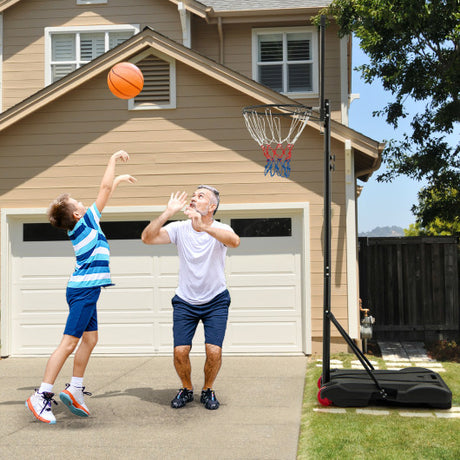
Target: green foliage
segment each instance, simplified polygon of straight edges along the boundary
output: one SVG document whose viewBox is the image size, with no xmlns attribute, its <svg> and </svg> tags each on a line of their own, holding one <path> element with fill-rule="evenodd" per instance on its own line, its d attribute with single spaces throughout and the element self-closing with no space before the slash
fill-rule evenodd
<svg viewBox="0 0 460 460">
<path fill-rule="evenodd" d="M 455 341 L 442 340 L 437 342 L 432 343 L 427 346 L 430 356 L 438 361 L 447 361 L 460 363 L 460 345 Z"/>
<path fill-rule="evenodd" d="M 391 140 L 382 154 L 388 171 L 377 177 L 381 181 L 390 181 L 399 175 L 405 175 L 416 180 L 427 179 L 435 189 L 460 188 L 460 142 L 450 146 L 445 135 L 452 134 L 460 119 L 460 9 L 458 0 L 335 0 L 321 14 L 332 15 L 339 25 L 340 36 L 354 34 L 360 41 L 360 46 L 370 59 L 370 63 L 359 67 L 363 79 L 369 84 L 377 79 L 381 81 L 384 88 L 393 94 L 394 100 L 380 110 L 375 111 L 374 115 L 385 116 L 388 123 L 396 128 L 400 120 L 409 116 L 406 106 L 408 99 L 424 103 L 424 110 L 411 116 L 411 133 L 405 134 L 401 140 Z M 425 215 L 425 208 L 417 208 L 413 210 L 424 224 L 434 219 Z M 453 220 L 458 212 L 458 207 L 454 211 L 450 208 L 449 215 L 439 215 L 442 219 Z"/>
</svg>

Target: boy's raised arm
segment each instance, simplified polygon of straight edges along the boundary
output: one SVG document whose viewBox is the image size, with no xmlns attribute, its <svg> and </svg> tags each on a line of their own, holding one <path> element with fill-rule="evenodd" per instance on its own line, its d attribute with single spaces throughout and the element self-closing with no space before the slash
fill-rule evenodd
<svg viewBox="0 0 460 460">
<path fill-rule="evenodd" d="M 119 183 L 124 181 L 129 183 L 133 183 L 137 180 L 128 174 L 122 175 L 115 178 L 115 169 L 116 163 L 119 159 L 124 162 L 129 161 L 129 154 L 121 149 L 113 154 L 110 158 L 101 182 L 99 192 L 96 201 L 96 205 L 99 211 L 102 212 L 114 190 L 115 190 Z"/>
</svg>

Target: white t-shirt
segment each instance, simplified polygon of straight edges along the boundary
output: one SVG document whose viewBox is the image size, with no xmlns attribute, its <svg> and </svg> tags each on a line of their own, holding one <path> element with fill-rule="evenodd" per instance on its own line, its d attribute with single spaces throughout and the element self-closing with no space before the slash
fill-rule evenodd
<svg viewBox="0 0 460 460">
<path fill-rule="evenodd" d="M 226 283 L 224 270 L 227 247 L 219 241 L 205 232 L 198 232 L 193 229 L 191 220 L 173 222 L 163 227 L 168 232 L 171 242 L 177 245 L 180 264 L 179 269 L 179 283 L 176 293 L 180 298 L 193 305 L 205 304 L 226 289 Z M 232 231 L 231 226 L 213 220 L 212 226 Z"/>
</svg>

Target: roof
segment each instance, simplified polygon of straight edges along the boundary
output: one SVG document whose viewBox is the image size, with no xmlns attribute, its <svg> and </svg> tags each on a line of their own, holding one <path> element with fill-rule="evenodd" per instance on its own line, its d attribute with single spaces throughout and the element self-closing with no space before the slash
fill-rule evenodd
<svg viewBox="0 0 460 460">
<path fill-rule="evenodd" d="M 55 82 L 49 85 L 0 114 L 0 132 L 57 99 L 102 73 L 106 73 L 116 63 L 128 60 L 134 56 L 150 48 L 188 66 L 237 90 L 262 104 L 291 104 L 295 101 L 245 76 L 198 53 L 155 31 L 151 27 L 146 27 L 140 32 L 111 50 Z M 382 144 L 355 131 L 337 122 L 331 121 L 331 137 L 343 142 L 350 140 L 351 146 L 359 154 L 355 161 L 358 169 L 364 172 L 359 176 L 363 180 L 367 180 L 380 163 L 380 153 L 383 148 Z M 322 128 L 319 122 L 311 121 L 309 125 L 321 132 Z"/>
<path fill-rule="evenodd" d="M 224 11 L 240 11 L 263 10 L 273 10 L 305 8 L 322 8 L 330 5 L 333 1 L 329 0 L 252 0 L 200 0 L 200 3 L 212 8 L 216 13 Z"/>
</svg>

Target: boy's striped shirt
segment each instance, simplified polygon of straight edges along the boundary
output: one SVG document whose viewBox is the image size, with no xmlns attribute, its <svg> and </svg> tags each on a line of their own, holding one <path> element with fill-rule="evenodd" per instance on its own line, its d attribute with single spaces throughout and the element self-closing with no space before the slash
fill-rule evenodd
<svg viewBox="0 0 460 460">
<path fill-rule="evenodd" d="M 73 230 L 67 232 L 72 243 L 76 257 L 76 265 L 74 273 L 72 274 L 68 283 L 68 287 L 73 288 L 82 288 L 111 285 L 109 262 L 110 255 L 108 242 L 100 226 L 100 219 L 101 215 L 94 202 L 82 218 L 77 222 Z"/>
</svg>

